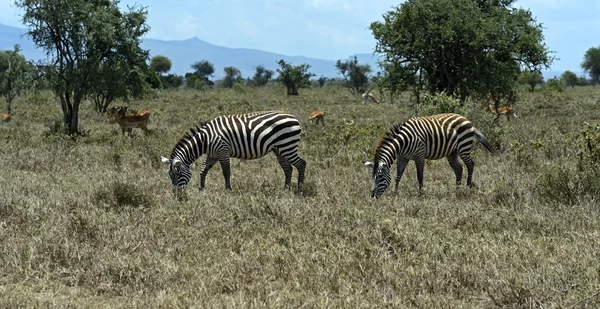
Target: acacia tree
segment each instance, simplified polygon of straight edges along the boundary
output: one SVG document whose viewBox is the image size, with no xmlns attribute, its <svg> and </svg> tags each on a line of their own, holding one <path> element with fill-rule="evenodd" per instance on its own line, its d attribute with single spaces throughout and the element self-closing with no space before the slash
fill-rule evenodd
<svg viewBox="0 0 600 309">
<path fill-rule="evenodd" d="M 148 52 L 139 48 L 140 38 L 150 30 L 146 24 L 147 10 L 143 7 L 130 7 L 128 12 L 121 12 L 118 6 L 119 0 L 76 0 L 64 1 L 42 0 L 16 0 L 15 5 L 24 11 L 23 22 L 28 28 L 28 34 L 36 46 L 45 50 L 50 62 L 46 67 L 46 77 L 55 94 L 59 99 L 64 121 L 69 134 L 79 133 L 79 105 L 91 92 L 91 84 L 102 72 L 103 67 L 115 63 L 135 62 L 139 59 L 148 59 Z M 121 84 L 117 87 L 126 87 L 126 84 Z"/>
<path fill-rule="evenodd" d="M 550 66 L 552 59 L 543 40 L 542 26 L 534 20 L 528 10 L 513 8 L 514 0 L 491 1 L 477 0 L 408 0 L 393 10 L 384 14 L 382 22 L 372 22 L 370 28 L 377 42 L 375 52 L 384 55 L 383 63 L 390 64 L 389 68 L 399 71 L 402 79 L 408 84 L 418 81 L 414 87 L 423 87 L 431 93 L 442 92 L 460 97 L 462 102 L 473 93 L 483 96 L 503 97 L 514 97 L 517 77 L 521 66 L 537 72 Z"/>
<path fill-rule="evenodd" d="M 233 66 L 229 66 L 224 68 L 225 76 L 222 82 L 224 88 L 231 88 L 237 83 L 241 83 L 243 80 L 242 75 L 240 70 Z"/>
<path fill-rule="evenodd" d="M 7 113 L 10 115 L 13 100 L 24 90 L 28 88 L 34 80 L 32 76 L 33 71 L 33 67 L 31 63 L 27 61 L 21 53 L 20 45 L 15 45 L 13 50 L 0 51 L 0 94 L 5 98 L 7 106 Z"/>
<path fill-rule="evenodd" d="M 531 92 L 534 92 L 537 85 L 541 85 L 544 81 L 543 77 L 540 73 L 536 72 L 524 71 L 519 74 L 518 78 L 518 82 L 529 86 Z"/>
<path fill-rule="evenodd" d="M 253 85 L 257 87 L 262 87 L 266 85 L 271 79 L 274 74 L 274 71 L 266 69 L 263 65 L 257 65 L 255 75 L 253 76 L 252 81 Z"/>
<path fill-rule="evenodd" d="M 152 57 L 150 61 L 150 69 L 154 72 L 155 72 L 161 76 L 171 70 L 172 64 L 171 60 L 167 57 L 162 55 L 159 55 Z"/>
<path fill-rule="evenodd" d="M 359 93 L 362 88 L 369 82 L 369 78 L 368 74 L 371 73 L 371 68 L 369 64 L 362 65 L 358 64 L 357 56 L 355 55 L 344 62 L 338 59 L 335 65 L 338 73 L 342 75 L 345 81 L 345 87 L 353 94 Z"/>
<path fill-rule="evenodd" d="M 276 70 L 279 74 L 277 80 L 281 83 L 286 87 L 288 96 L 295 95 L 299 95 L 298 89 L 302 88 L 306 88 L 310 87 L 310 78 L 316 75 L 307 71 L 311 66 L 307 64 L 302 64 L 297 66 L 287 63 L 282 59 L 277 62 L 281 67 Z"/>
<path fill-rule="evenodd" d="M 185 74 L 186 83 L 188 87 L 198 89 L 204 89 L 205 86 L 211 86 L 215 83 L 208 78 L 212 77 L 215 71 L 213 64 L 206 60 L 202 60 L 191 65 L 191 67 L 194 71 Z"/>
<path fill-rule="evenodd" d="M 588 73 L 592 81 L 592 83 L 595 87 L 595 84 L 600 83 L 600 47 L 592 47 L 586 51 L 584 56 L 584 60 L 581 65 L 581 66 L 586 73 Z"/>
<path fill-rule="evenodd" d="M 317 80 L 318 83 L 320 88 L 322 88 L 328 80 L 328 78 L 321 75 Z"/>
<path fill-rule="evenodd" d="M 578 83 L 578 78 L 576 74 L 568 70 L 564 72 L 561 77 L 567 86 L 571 86 L 573 89 Z"/>
</svg>

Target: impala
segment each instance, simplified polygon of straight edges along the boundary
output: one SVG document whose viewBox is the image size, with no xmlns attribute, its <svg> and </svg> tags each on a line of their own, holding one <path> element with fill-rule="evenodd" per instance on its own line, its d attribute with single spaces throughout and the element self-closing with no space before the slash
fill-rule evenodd
<svg viewBox="0 0 600 309">
<path fill-rule="evenodd" d="M 314 119 L 315 120 L 317 125 L 319 124 L 319 121 L 321 121 L 321 123 L 324 127 L 324 119 L 325 113 L 321 111 L 317 110 L 314 110 L 310 115 L 309 120 L 312 124 Z"/>
</svg>

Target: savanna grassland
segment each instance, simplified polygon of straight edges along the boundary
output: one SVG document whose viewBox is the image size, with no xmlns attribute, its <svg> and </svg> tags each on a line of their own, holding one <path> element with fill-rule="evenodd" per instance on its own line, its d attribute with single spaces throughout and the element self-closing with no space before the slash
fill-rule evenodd
<svg viewBox="0 0 600 309">
<path fill-rule="evenodd" d="M 600 182 L 591 165 L 581 165 L 587 151 L 580 133 L 584 122 L 600 123 L 600 88 L 585 87 L 556 92 L 522 93 L 515 107 L 518 118 L 510 122 L 503 117 L 495 125 L 483 102 L 468 102 L 464 113 L 501 151 L 492 155 L 478 145 L 473 154 L 475 161 L 474 188 L 455 187 L 453 173 L 445 159 L 426 163 L 424 195 L 418 194 L 414 163 L 410 162 L 398 190 L 388 189 L 380 200 L 370 198 L 370 175 L 361 162 L 371 160 L 379 137 L 392 125 L 420 112 L 405 96 L 393 104 L 363 104 L 343 88 L 304 89 L 299 97 L 286 97 L 282 88 L 160 92 L 157 97 L 131 102 L 130 108 L 152 110 L 149 136 L 135 128 L 133 137 L 122 136 L 118 124 L 93 111 L 91 104 L 83 106 L 80 126 L 85 135 L 75 141 L 55 132 L 61 113 L 50 93 L 24 96 L 13 104 L 13 121 L 0 124 L 0 307 L 179 308 L 262 307 L 435 308 L 600 308 L 600 211 L 598 197 Z M 191 126 L 217 115 L 275 109 L 297 114 L 304 128 L 299 152 L 308 163 L 304 192 L 297 191 L 295 169 L 291 190 L 283 189 L 283 174 L 274 155 L 251 161 L 232 160 L 232 191 L 227 193 L 219 165 L 208 174 L 206 189 L 199 191 L 199 161 L 192 166 L 193 176 L 185 199 L 174 199 L 166 167 L 159 162 Z M 326 127 L 309 124 L 308 115 L 317 108 L 326 112 Z"/>
</svg>

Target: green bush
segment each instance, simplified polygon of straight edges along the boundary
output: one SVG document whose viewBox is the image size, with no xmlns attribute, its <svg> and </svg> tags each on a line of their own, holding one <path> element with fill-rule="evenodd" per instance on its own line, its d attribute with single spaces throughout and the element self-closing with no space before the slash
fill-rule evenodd
<svg viewBox="0 0 600 309">
<path fill-rule="evenodd" d="M 464 115 L 466 111 L 463 104 L 457 99 L 451 96 L 448 96 L 444 93 L 439 93 L 434 95 L 428 94 L 423 94 L 421 99 L 421 103 L 417 107 L 417 112 L 419 116 L 431 115 L 445 113 L 456 113 Z"/>
</svg>

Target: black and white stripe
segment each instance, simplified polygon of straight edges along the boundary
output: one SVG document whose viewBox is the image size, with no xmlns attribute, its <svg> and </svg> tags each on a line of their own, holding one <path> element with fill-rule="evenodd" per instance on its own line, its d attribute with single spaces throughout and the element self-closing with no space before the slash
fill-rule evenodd
<svg viewBox="0 0 600 309">
<path fill-rule="evenodd" d="M 419 186 L 420 191 L 423 186 L 423 171 L 425 159 L 436 160 L 446 157 L 455 174 L 457 186 L 461 183 L 463 170 L 458 158 L 464 162 L 468 169 L 467 184 L 471 188 L 474 162 L 470 155 L 474 139 L 477 139 L 490 153 L 494 151 L 483 135 L 473 125 L 467 118 L 457 114 L 440 114 L 429 116 L 411 118 L 402 124 L 393 126 L 390 132 L 382 138 L 376 149 L 374 162 L 365 162 L 364 164 L 372 168 L 372 197 L 380 197 L 389 186 L 391 182 L 390 169 L 395 160 L 398 159 L 395 186 L 397 187 L 407 164 L 411 160 L 415 161 Z"/>
<path fill-rule="evenodd" d="M 298 148 L 301 132 L 301 125 L 295 116 L 280 112 L 270 111 L 239 115 L 219 116 L 207 122 L 193 128 L 175 146 L 169 158 L 162 157 L 161 161 L 170 165 L 169 173 L 174 189 L 181 189 L 186 187 L 191 177 L 190 165 L 203 154 L 207 155 L 201 170 L 200 189 L 204 188 L 206 175 L 211 168 L 219 161 L 225 180 L 225 188 L 231 190 L 230 177 L 230 158 L 249 159 L 257 159 L 271 152 L 276 155 L 279 163 L 285 174 L 285 187 L 290 185 L 294 165 L 298 171 L 298 187 L 302 188 L 306 163 L 298 154 Z"/>
</svg>

